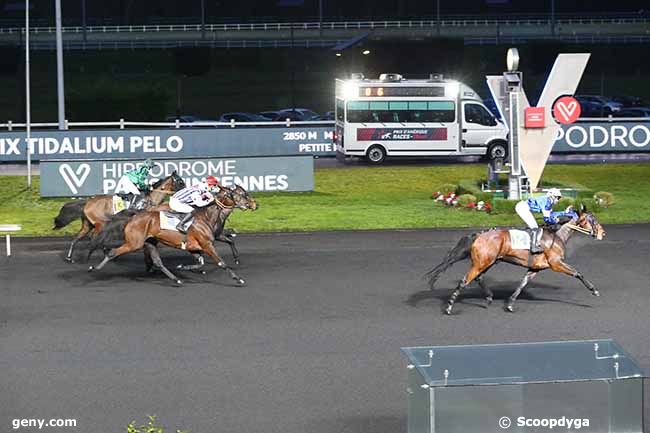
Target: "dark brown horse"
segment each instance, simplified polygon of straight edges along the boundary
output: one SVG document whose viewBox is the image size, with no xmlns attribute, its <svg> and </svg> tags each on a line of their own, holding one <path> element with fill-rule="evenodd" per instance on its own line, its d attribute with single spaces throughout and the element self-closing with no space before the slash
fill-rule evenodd
<svg viewBox="0 0 650 433">
<path fill-rule="evenodd" d="M 447 255 L 444 261 L 432 269 L 428 274 L 431 290 L 440 275 L 453 264 L 469 257 L 471 261 L 471 267 L 452 294 L 444 311 L 450 315 L 454 305 L 461 291 L 467 287 L 472 281 L 476 280 L 485 293 L 489 305 L 493 299 L 493 293 L 482 281 L 483 276 L 497 261 L 503 261 L 529 269 L 513 294 L 509 298 L 505 307 L 506 311 L 513 312 L 516 299 L 527 284 L 541 271 L 547 269 L 577 278 L 589 289 L 594 296 L 600 295 L 593 284 L 589 281 L 575 268 L 565 262 L 565 255 L 567 244 L 576 231 L 589 235 L 601 241 L 605 235 L 605 231 L 593 215 L 582 208 L 580 213 L 556 231 L 545 230 L 541 242 L 544 252 L 532 255 L 527 249 L 513 249 L 509 231 L 502 229 L 494 229 L 465 236 L 457 244 Z"/>
<path fill-rule="evenodd" d="M 53 229 L 56 230 L 66 226 L 76 219 L 81 219 L 82 225 L 80 230 L 73 240 L 69 248 L 66 258 L 67 261 L 73 262 L 72 257 L 76 243 L 87 236 L 92 232 L 96 234 L 100 232 L 102 228 L 114 215 L 113 208 L 113 195 L 100 195 L 84 200 L 78 200 L 64 204 L 55 220 Z M 171 175 L 154 183 L 151 190 L 144 198 L 145 208 L 153 207 L 162 203 L 165 197 L 185 187 L 184 181 L 174 171 Z"/>
<path fill-rule="evenodd" d="M 158 242 L 176 249 L 186 250 L 196 258 L 199 264 L 182 267 L 181 269 L 195 269 L 203 265 L 201 254 L 206 254 L 212 258 L 219 267 L 227 271 L 232 278 L 240 284 L 246 283 L 221 259 L 214 246 L 215 234 L 225 222 L 224 211 L 235 208 L 256 210 L 258 206 L 255 201 L 242 187 L 232 189 L 222 188 L 220 192 L 223 202 L 218 200 L 203 208 L 196 210 L 193 222 L 186 235 L 174 230 L 168 230 L 161 228 L 159 211 L 146 211 L 135 214 L 132 218 L 112 221 L 96 237 L 93 241 L 93 247 L 106 246 L 112 242 L 116 233 L 121 234 L 123 242 L 119 247 L 111 249 L 100 264 L 96 267 L 89 267 L 89 271 L 100 270 L 111 260 L 122 255 L 145 248 L 148 264 L 156 265 L 166 276 L 182 285 L 182 281 L 167 269 L 162 262 L 156 246 Z"/>
</svg>

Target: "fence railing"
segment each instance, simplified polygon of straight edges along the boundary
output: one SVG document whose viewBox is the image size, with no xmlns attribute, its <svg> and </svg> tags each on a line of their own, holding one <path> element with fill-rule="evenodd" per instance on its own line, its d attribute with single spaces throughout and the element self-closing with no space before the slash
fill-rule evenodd
<svg viewBox="0 0 650 433">
<path fill-rule="evenodd" d="M 115 127 L 119 129 L 134 128 L 154 128 L 158 127 L 179 128 L 215 127 L 226 128 L 235 128 L 263 126 L 290 127 L 297 127 L 318 125 L 322 126 L 329 125 L 334 126 L 335 121 L 327 120 L 301 121 L 296 121 L 288 119 L 283 121 L 239 122 L 232 120 L 230 122 L 210 121 L 183 122 L 179 121 L 171 122 L 150 122 L 128 121 L 121 119 L 117 121 L 89 122 L 65 122 L 64 129 L 77 128 L 92 128 Z M 5 130 L 12 131 L 26 128 L 26 124 L 8 121 L 5 123 L 0 123 L 0 130 Z M 57 122 L 36 122 L 30 124 L 30 128 L 37 129 L 58 129 L 59 125 Z"/>
<path fill-rule="evenodd" d="M 162 24 L 128 25 L 74 26 L 66 26 L 62 28 L 63 33 L 132 33 L 155 32 L 199 32 L 204 30 L 208 32 L 247 31 L 311 30 L 334 30 L 359 29 L 370 30 L 375 29 L 424 28 L 437 27 L 438 21 L 434 19 L 419 20 L 326 21 L 321 23 L 317 21 L 303 22 L 245 23 L 215 23 L 202 25 L 198 24 Z M 525 18 L 499 18 L 491 17 L 485 18 L 476 17 L 472 18 L 445 18 L 440 20 L 440 27 L 476 27 L 513 25 L 514 26 L 549 25 L 551 21 L 550 17 Z M 650 23 L 650 17 L 640 16 L 631 16 L 627 17 L 575 17 L 559 18 L 555 20 L 556 25 L 577 25 L 582 24 L 597 25 L 642 24 Z M 30 27 L 30 34 L 55 33 L 56 28 L 52 26 L 45 27 Z M 24 33 L 24 27 L 8 27 L 0 29 L 0 34 Z"/>
<path fill-rule="evenodd" d="M 151 122 L 129 121 L 121 119 L 117 121 L 89 122 L 65 122 L 65 129 L 77 128 L 81 129 L 88 128 L 92 128 L 115 127 L 119 129 L 136 128 L 155 128 L 159 127 L 176 128 L 205 128 L 216 127 L 223 128 L 270 127 L 293 127 L 316 126 L 334 126 L 336 121 L 330 120 L 296 121 L 288 119 L 284 121 L 240 122 L 232 120 L 230 122 L 210 121 L 182 122 L 181 121 L 169 122 Z M 648 117 L 619 117 L 610 116 L 606 117 L 582 117 L 576 122 L 629 122 L 650 121 Z M 6 130 L 11 131 L 25 129 L 27 124 L 8 121 L 5 123 L 0 123 L 0 130 Z M 29 124 L 32 129 L 58 129 L 58 122 L 37 122 Z"/>
</svg>

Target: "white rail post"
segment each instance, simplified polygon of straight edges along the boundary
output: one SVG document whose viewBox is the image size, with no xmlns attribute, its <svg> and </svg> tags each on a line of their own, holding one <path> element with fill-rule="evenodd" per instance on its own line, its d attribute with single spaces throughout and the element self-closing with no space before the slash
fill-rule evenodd
<svg viewBox="0 0 650 433">
<path fill-rule="evenodd" d="M 5 225 L 0 225 L 0 232 L 13 232 L 20 231 L 22 227 L 20 226 L 22 225 L 14 224 L 3 224 Z M 7 257 L 11 256 L 11 242 L 10 233 L 6 233 L 6 253 Z"/>
</svg>

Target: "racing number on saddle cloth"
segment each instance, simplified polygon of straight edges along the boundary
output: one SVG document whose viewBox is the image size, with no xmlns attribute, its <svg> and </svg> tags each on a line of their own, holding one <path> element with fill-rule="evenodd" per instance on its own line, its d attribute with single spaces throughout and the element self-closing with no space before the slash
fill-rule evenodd
<svg viewBox="0 0 650 433">
<path fill-rule="evenodd" d="M 511 240 L 511 249 L 518 249 L 529 250 L 531 246 L 531 241 L 529 232 L 521 230 L 511 229 L 509 232 Z"/>
</svg>

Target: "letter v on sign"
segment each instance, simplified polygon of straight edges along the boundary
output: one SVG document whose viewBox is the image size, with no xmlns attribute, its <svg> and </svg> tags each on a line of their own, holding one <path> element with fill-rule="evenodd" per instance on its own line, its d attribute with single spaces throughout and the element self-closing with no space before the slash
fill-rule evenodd
<svg viewBox="0 0 650 433">
<path fill-rule="evenodd" d="M 519 96 L 520 103 L 519 120 L 519 156 L 532 189 L 537 187 L 561 125 L 555 122 L 548 122 L 546 127 L 537 129 L 524 129 L 524 110 L 529 107 L 528 99 L 522 89 Z M 576 53 L 574 54 L 558 54 L 536 107 L 544 107 L 546 119 L 553 119 L 552 105 L 560 96 L 573 95 L 579 83 L 590 56 L 588 53 Z M 492 84 L 488 76 L 488 85 Z"/>
</svg>

